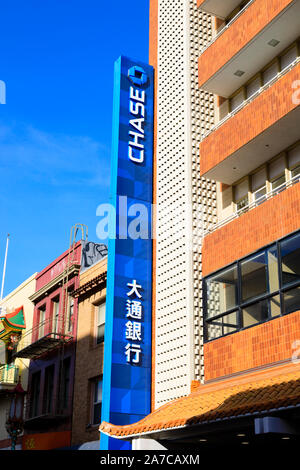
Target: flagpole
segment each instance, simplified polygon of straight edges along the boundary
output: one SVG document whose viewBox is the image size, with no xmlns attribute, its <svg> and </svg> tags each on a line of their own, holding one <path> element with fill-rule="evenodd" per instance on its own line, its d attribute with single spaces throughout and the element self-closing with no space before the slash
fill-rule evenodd
<svg viewBox="0 0 300 470">
<path fill-rule="evenodd" d="M 3 297 L 4 286 L 6 270 L 7 255 L 8 251 L 9 238 L 10 234 L 7 235 L 6 245 L 5 256 L 3 269 L 2 282 L 1 288 L 0 301 L 2 301 Z"/>
</svg>

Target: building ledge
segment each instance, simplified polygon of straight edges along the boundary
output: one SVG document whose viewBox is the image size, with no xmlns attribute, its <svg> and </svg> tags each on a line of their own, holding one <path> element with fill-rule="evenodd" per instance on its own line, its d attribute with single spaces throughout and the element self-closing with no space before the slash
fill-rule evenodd
<svg viewBox="0 0 300 470">
<path fill-rule="evenodd" d="M 143 435 L 152 435 L 176 429 L 181 429 L 196 425 L 202 425 L 226 419 L 243 417 L 292 408 L 300 405 L 300 364 L 294 363 L 288 364 L 275 369 L 261 371 L 245 377 L 226 380 L 212 384 L 206 384 L 194 387 L 195 391 L 188 396 L 175 400 L 159 408 L 135 424 L 120 426 L 103 422 L 100 427 L 101 432 L 115 438 L 122 439 L 131 439 Z"/>
<path fill-rule="evenodd" d="M 72 340 L 72 336 L 58 333 L 49 333 L 36 341 L 14 352 L 13 355 L 14 358 L 26 358 L 34 360 L 38 358 L 44 354 L 49 352 L 61 346 L 66 343 L 70 342 Z"/>
<path fill-rule="evenodd" d="M 52 280 L 42 287 L 37 291 L 29 297 L 29 300 L 33 302 L 37 302 L 38 301 L 46 295 L 58 285 L 56 284 L 62 283 L 63 279 L 66 275 L 66 270 L 65 270 L 57 276 Z M 71 276 L 74 276 L 79 273 L 81 265 L 79 264 L 73 264 L 68 272 L 68 278 L 69 280 Z"/>
</svg>

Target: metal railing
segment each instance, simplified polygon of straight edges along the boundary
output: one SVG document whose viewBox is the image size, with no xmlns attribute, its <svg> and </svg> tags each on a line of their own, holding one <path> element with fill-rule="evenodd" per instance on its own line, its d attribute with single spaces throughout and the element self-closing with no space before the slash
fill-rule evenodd
<svg viewBox="0 0 300 470">
<path fill-rule="evenodd" d="M 200 50 L 200 54 L 202 54 L 219 38 L 227 29 L 231 27 L 234 22 L 246 11 L 255 0 L 249 0 L 249 2 L 245 5 L 243 9 L 238 12 L 227 24 L 222 26 L 218 29 L 217 33 L 208 44 L 207 44 L 201 49 Z"/>
<path fill-rule="evenodd" d="M 285 67 L 282 71 L 277 73 L 273 78 L 260 88 L 248 98 L 245 100 L 238 106 L 210 129 L 202 136 L 201 141 L 202 141 L 224 124 L 228 120 L 236 114 L 242 109 L 253 101 L 263 92 L 273 85 L 275 82 L 285 75 L 300 62 L 300 57 L 297 57 L 292 63 Z"/>
<path fill-rule="evenodd" d="M 8 384 L 12 385 L 17 384 L 19 375 L 19 368 L 17 367 L 13 364 L 7 364 L 0 367 L 0 385 L 4 384 Z"/>
<path fill-rule="evenodd" d="M 240 210 L 236 211 L 228 217 L 214 224 L 211 224 L 203 233 L 203 237 L 214 231 L 219 228 L 229 223 L 243 214 L 258 206 L 265 201 L 295 184 L 300 181 L 300 175 L 296 175 L 276 188 L 273 189 L 257 199 L 241 208 Z"/>
<path fill-rule="evenodd" d="M 41 343 L 47 340 L 49 343 L 53 342 L 64 341 L 68 341 L 72 338 L 72 334 L 69 330 L 67 321 L 63 319 L 59 318 L 56 322 L 54 318 L 48 318 L 37 325 L 28 331 L 24 334 L 22 336 L 17 344 L 15 349 L 14 354 L 18 353 L 23 350 L 36 343 Z"/>
</svg>

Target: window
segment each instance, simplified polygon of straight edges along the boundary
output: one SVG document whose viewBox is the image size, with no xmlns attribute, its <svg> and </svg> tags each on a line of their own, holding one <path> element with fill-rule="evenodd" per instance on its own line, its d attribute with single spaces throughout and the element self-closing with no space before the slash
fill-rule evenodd
<svg viewBox="0 0 300 470">
<path fill-rule="evenodd" d="M 206 288 L 208 303 L 207 316 L 210 317 L 218 315 L 237 307 L 238 298 L 237 297 L 237 267 L 233 266 L 221 271 L 220 273 L 207 279 L 206 284 Z"/>
<path fill-rule="evenodd" d="M 265 200 L 266 196 L 266 169 L 264 168 L 253 174 L 251 179 L 252 181 L 252 189 L 254 201 L 258 204 L 259 204 Z"/>
<path fill-rule="evenodd" d="M 258 76 L 251 81 L 246 87 L 246 95 L 247 99 L 254 95 L 260 89 L 261 85 L 261 78 L 259 74 Z"/>
<path fill-rule="evenodd" d="M 95 425 L 101 423 L 101 418 L 102 396 L 102 381 L 103 383 L 102 377 L 98 377 L 98 378 L 92 380 L 92 409 L 91 424 Z"/>
<path fill-rule="evenodd" d="M 265 252 L 262 252 L 242 262 L 241 263 L 241 273 L 242 295 L 242 301 L 244 302 L 255 297 L 257 297 L 267 292 L 267 280 L 266 271 L 267 265 Z"/>
<path fill-rule="evenodd" d="M 281 245 L 281 260 L 282 282 L 283 286 L 289 285 L 300 281 L 300 233 L 280 243 Z"/>
<path fill-rule="evenodd" d="M 283 294 L 284 312 L 287 313 L 291 313 L 299 309 L 300 303 L 300 287 L 298 287 L 287 291 Z"/>
<path fill-rule="evenodd" d="M 265 69 L 262 74 L 263 85 L 265 85 L 271 81 L 279 72 L 278 64 L 277 61 L 276 61 Z"/>
<path fill-rule="evenodd" d="M 61 364 L 61 369 L 60 374 L 61 378 L 60 383 L 59 409 L 61 411 L 65 410 L 67 409 L 69 404 L 70 384 L 70 373 L 71 361 L 70 357 L 68 357 L 63 360 Z"/>
<path fill-rule="evenodd" d="M 44 304 L 39 310 L 39 326 L 38 339 L 42 338 L 45 334 L 45 321 L 46 307 Z"/>
<path fill-rule="evenodd" d="M 246 179 L 240 183 L 236 185 L 235 184 L 234 191 L 235 196 L 236 210 L 238 211 L 242 211 L 248 204 L 248 180 Z"/>
<path fill-rule="evenodd" d="M 68 308 L 67 325 L 67 331 L 71 332 L 73 328 L 74 310 L 74 298 L 70 295 L 69 294 L 68 301 Z"/>
<path fill-rule="evenodd" d="M 59 331 L 59 298 L 57 298 L 52 302 L 53 306 L 53 329 L 52 327 L 53 333 L 58 333 Z"/>
<path fill-rule="evenodd" d="M 230 99 L 230 112 L 234 111 L 237 108 L 242 104 L 245 98 L 244 97 L 244 91 L 243 89 L 240 91 L 234 96 Z"/>
<path fill-rule="evenodd" d="M 105 321 L 106 304 L 104 302 L 97 306 L 96 307 L 96 343 L 98 344 L 104 341 Z"/>
<path fill-rule="evenodd" d="M 292 64 L 297 57 L 298 55 L 297 49 L 297 45 L 294 45 L 294 46 L 290 48 L 283 54 L 282 54 L 280 59 L 281 65 L 281 70 L 282 70 Z"/>
<path fill-rule="evenodd" d="M 52 409 L 53 394 L 54 378 L 54 365 L 50 366 L 45 369 L 45 380 L 44 391 L 43 410 L 43 414 L 47 414 L 51 413 Z"/>
<path fill-rule="evenodd" d="M 283 239 L 248 257 L 238 261 L 232 265 L 206 278 L 203 283 L 204 291 L 205 341 L 210 340 L 268 321 L 281 315 L 291 313 L 300 309 L 300 231 Z"/>
<path fill-rule="evenodd" d="M 296 178 L 300 176 L 300 145 L 298 145 L 292 149 L 288 152 L 288 162 L 289 168 L 291 171 L 291 178 L 293 178 L 298 179 Z"/>
<path fill-rule="evenodd" d="M 39 411 L 40 386 L 41 373 L 40 371 L 33 374 L 32 375 L 31 383 L 30 404 L 30 408 L 29 417 L 31 418 L 37 416 Z"/>
<path fill-rule="evenodd" d="M 284 185 L 285 181 L 285 160 L 284 156 L 282 156 L 269 164 L 269 176 L 271 184 L 271 188 L 273 192 L 275 190 L 278 188 L 285 189 Z"/>
</svg>

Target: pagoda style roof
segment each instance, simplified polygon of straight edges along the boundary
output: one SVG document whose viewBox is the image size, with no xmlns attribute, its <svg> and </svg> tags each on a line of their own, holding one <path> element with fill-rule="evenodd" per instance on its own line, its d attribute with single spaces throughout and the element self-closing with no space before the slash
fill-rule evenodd
<svg viewBox="0 0 300 470">
<path fill-rule="evenodd" d="M 24 312 L 24 307 L 22 306 L 12 312 L 0 317 L 0 340 L 4 341 L 8 338 L 10 334 L 15 333 L 21 333 L 26 327 Z"/>
</svg>

